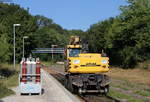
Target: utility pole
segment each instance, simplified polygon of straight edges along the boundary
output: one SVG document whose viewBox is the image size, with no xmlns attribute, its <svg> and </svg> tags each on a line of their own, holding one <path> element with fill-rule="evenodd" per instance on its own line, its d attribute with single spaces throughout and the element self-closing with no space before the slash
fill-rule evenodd
<svg viewBox="0 0 150 102">
<path fill-rule="evenodd" d="M 59 46 L 57 45 L 51 45 L 52 49 L 52 61 L 53 59 L 53 48 Z"/>
</svg>

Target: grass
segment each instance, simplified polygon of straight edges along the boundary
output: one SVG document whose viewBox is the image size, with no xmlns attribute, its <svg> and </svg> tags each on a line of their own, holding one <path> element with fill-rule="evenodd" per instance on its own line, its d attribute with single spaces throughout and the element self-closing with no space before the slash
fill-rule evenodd
<svg viewBox="0 0 150 102">
<path fill-rule="evenodd" d="M 130 84 L 132 86 L 131 84 L 134 83 L 141 84 L 150 85 L 150 71 L 149 71 L 142 69 L 137 69 L 139 68 L 133 69 L 128 69 L 124 70 L 126 69 L 116 68 L 111 68 L 111 69 L 108 73 L 108 75 L 115 79 L 124 80 L 126 81 L 127 79 L 127 82 L 130 82 L 126 84 Z"/>
<path fill-rule="evenodd" d="M 123 80 L 123 79 L 121 80 L 125 81 L 123 82 L 124 86 L 128 86 L 128 87 L 132 88 L 136 87 L 136 84 L 131 82 L 126 79 Z"/>
<path fill-rule="evenodd" d="M 116 99 L 127 100 L 127 102 L 143 102 L 143 100 L 136 99 L 129 95 L 119 92 L 112 90 L 111 89 L 108 95 L 116 98 Z"/>
<path fill-rule="evenodd" d="M 51 61 L 47 62 L 43 61 L 42 64 L 44 64 L 46 66 L 50 66 L 54 64 L 55 63 Z"/>
<path fill-rule="evenodd" d="M 109 95 L 113 97 L 115 97 L 121 99 L 126 99 L 127 101 L 128 102 L 150 102 L 150 71 L 138 68 L 134 69 L 125 69 L 115 68 L 111 68 L 110 72 L 107 73 L 107 75 L 109 75 L 111 77 L 112 81 L 110 85 L 111 87 L 112 85 L 112 89 L 110 91 Z M 140 96 L 141 98 L 138 97 Z"/>
<path fill-rule="evenodd" d="M 15 74 L 8 78 L 5 78 L 1 80 L 6 87 L 13 87 L 18 85 L 18 73 L 16 72 Z"/>
<path fill-rule="evenodd" d="M 120 88 L 126 90 L 130 90 L 130 89 L 126 87 L 119 84 L 120 85 L 112 83 L 110 85 L 114 87 Z"/>
<path fill-rule="evenodd" d="M 150 92 L 150 89 L 144 89 L 145 91 Z"/>
<path fill-rule="evenodd" d="M 12 94 L 14 94 L 14 92 L 10 89 L 9 89 L 5 86 L 2 84 L 0 84 L 0 98 L 2 98 L 6 96 L 8 96 Z"/>
<path fill-rule="evenodd" d="M 9 88 L 14 87 L 18 85 L 18 72 L 19 68 L 18 64 L 15 70 L 14 70 L 12 65 L 8 64 L 0 64 L 0 77 L 1 75 L 0 80 L 0 98 L 13 94 L 15 93 Z"/>
<path fill-rule="evenodd" d="M 135 91 L 135 93 L 143 96 L 147 96 L 150 97 L 150 93 L 144 90 L 139 90 Z"/>
</svg>

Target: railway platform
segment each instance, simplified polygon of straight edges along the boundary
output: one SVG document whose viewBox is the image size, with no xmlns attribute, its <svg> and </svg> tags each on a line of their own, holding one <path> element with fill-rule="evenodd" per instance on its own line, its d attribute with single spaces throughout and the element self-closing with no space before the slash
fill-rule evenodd
<svg viewBox="0 0 150 102">
<path fill-rule="evenodd" d="M 42 95 L 20 95 L 19 92 L 19 87 L 13 88 L 13 89 L 16 93 L 15 95 L 9 96 L 0 100 L 0 102 L 81 102 L 79 98 L 75 96 L 66 89 L 54 78 L 45 71 L 43 70 L 41 70 L 43 81 L 42 87 L 43 89 L 44 90 Z"/>
</svg>

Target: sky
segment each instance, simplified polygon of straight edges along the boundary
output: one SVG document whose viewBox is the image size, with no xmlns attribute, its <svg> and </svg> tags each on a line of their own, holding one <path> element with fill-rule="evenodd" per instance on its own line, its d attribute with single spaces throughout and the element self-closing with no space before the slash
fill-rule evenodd
<svg viewBox="0 0 150 102">
<path fill-rule="evenodd" d="M 14 3 L 18 4 L 25 9 L 29 7 L 29 12 L 33 15 L 42 15 L 49 18 L 53 19 L 54 22 L 62 26 L 63 28 L 68 29 L 81 29 L 85 31 L 86 30 L 93 24 L 98 22 L 109 18 L 110 17 L 114 17 L 120 14 L 122 12 L 118 9 L 121 5 L 125 5 L 128 4 L 124 1 L 126 0 L 13 0 Z"/>
</svg>

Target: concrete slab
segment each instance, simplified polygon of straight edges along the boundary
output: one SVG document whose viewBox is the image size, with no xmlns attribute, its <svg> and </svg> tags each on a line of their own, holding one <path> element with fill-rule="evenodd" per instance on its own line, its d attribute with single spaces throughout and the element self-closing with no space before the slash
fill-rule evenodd
<svg viewBox="0 0 150 102">
<path fill-rule="evenodd" d="M 24 95 L 20 96 L 19 93 L 19 87 L 13 88 L 13 89 L 16 93 L 16 95 L 9 96 L 5 98 L 3 98 L 0 102 L 81 102 L 77 97 L 72 94 L 66 89 L 54 78 L 46 72 L 43 69 L 42 71 L 43 80 L 43 84 L 42 86 L 44 90 L 44 93 L 41 95 Z"/>
</svg>

